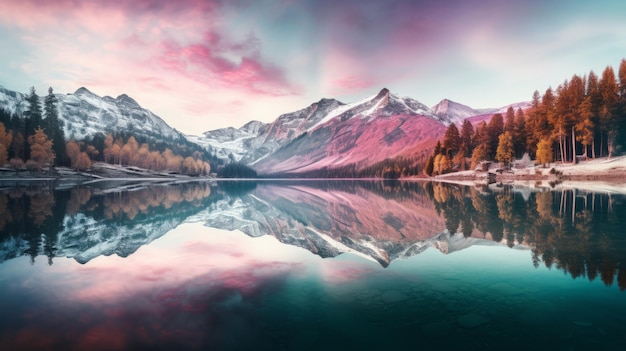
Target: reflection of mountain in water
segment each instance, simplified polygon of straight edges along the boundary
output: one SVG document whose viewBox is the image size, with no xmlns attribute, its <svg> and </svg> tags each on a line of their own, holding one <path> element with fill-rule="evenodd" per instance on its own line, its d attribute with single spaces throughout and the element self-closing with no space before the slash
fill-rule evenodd
<svg viewBox="0 0 626 351">
<path fill-rule="evenodd" d="M 76 187 L 69 190 L 56 190 L 51 187 L 20 187 L 8 189 L 0 194 L 0 209 L 3 215 L 0 224 L 0 262 L 21 255 L 29 255 L 33 261 L 37 255 L 47 255 L 50 263 L 54 257 L 71 257 L 81 263 L 85 263 L 98 256 L 116 254 L 122 257 L 130 255 L 143 245 L 148 244 L 177 226 L 190 216 L 207 207 L 212 200 L 210 184 L 194 182 L 174 185 L 150 185 L 138 183 L 128 184 L 111 184 L 104 186 Z"/>
<path fill-rule="evenodd" d="M 445 219 L 437 214 L 437 209 L 420 183 L 397 183 L 393 186 L 374 182 L 346 182 L 336 183 L 291 182 L 286 184 L 260 183 L 252 192 L 218 202 L 213 210 L 201 214 L 197 219 L 212 227 L 231 230 L 238 229 L 253 237 L 270 234 L 284 243 L 301 247 L 323 257 L 333 257 L 344 252 L 352 252 L 375 260 L 385 267 L 394 259 L 414 255 L 430 247 L 435 247 L 445 253 L 456 251 L 475 244 L 496 244 L 480 237 L 466 238 L 462 235 L 452 235 L 445 229 Z"/>
<path fill-rule="evenodd" d="M 47 255 L 50 263 L 55 256 L 72 257 L 82 264 L 100 255 L 116 254 L 124 258 L 184 222 L 200 222 L 210 227 L 229 230 L 240 230 L 252 237 L 271 235 L 284 243 L 304 248 L 322 257 L 333 257 L 345 252 L 351 252 L 388 266 L 395 259 L 416 255 L 431 247 L 448 254 L 475 245 L 502 245 L 531 248 L 533 264 L 562 269 L 574 277 L 599 278 L 608 286 L 616 281 L 621 289 L 626 289 L 626 249 L 622 235 L 626 213 L 623 196 L 585 192 L 578 190 L 549 191 L 539 188 L 480 188 L 437 183 L 344 181 L 286 182 L 234 182 L 166 184 L 98 184 L 71 188 L 35 187 L 13 187 L 0 190 L 0 261 L 27 254 L 33 260 L 39 255 Z"/>
</svg>

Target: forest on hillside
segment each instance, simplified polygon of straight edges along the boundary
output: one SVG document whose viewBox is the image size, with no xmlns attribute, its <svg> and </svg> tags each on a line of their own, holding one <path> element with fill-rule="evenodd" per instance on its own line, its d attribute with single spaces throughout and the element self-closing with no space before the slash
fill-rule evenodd
<svg viewBox="0 0 626 351">
<path fill-rule="evenodd" d="M 91 168 L 92 162 L 97 161 L 120 165 L 140 167 L 149 170 L 192 175 L 208 175 L 212 169 L 208 160 L 215 161 L 213 157 L 200 147 L 185 140 L 174 143 L 167 143 L 163 141 L 145 140 L 126 131 L 122 131 L 106 135 L 99 133 L 86 140 L 66 140 L 57 107 L 58 102 L 51 87 L 43 100 L 44 104 L 42 109 L 41 100 L 33 87 L 26 96 L 27 110 L 22 113 L 11 113 L 0 106 L 0 167 L 8 166 L 16 171 L 27 170 L 33 172 L 52 171 L 55 166 L 66 166 L 76 170 L 84 171 Z"/>
<path fill-rule="evenodd" d="M 509 108 L 505 115 L 495 114 L 488 123 L 483 121 L 476 127 L 466 120 L 459 129 L 454 123 L 448 127 L 442 140 L 437 143 L 423 170 L 427 176 L 475 168 L 481 161 L 499 161 L 509 168 L 514 160 L 520 158 L 526 153 L 540 165 L 555 161 L 574 163 L 578 160 L 612 156 L 624 152 L 626 145 L 626 59 L 622 59 L 617 76 L 611 66 L 607 66 L 599 78 L 592 70 L 585 76 L 574 75 L 555 88 L 548 87 L 542 96 L 537 90 L 532 94 L 532 106 L 527 110 Z"/>
</svg>

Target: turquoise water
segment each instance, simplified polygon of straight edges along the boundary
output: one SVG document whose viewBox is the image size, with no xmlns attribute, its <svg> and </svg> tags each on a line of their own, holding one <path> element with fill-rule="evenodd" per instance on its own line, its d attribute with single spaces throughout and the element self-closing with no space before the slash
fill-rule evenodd
<svg viewBox="0 0 626 351">
<path fill-rule="evenodd" d="M 140 210 L 113 204 L 96 190 L 81 206 L 68 205 L 76 196 L 57 189 L 49 215 L 41 222 L 48 232 L 16 235 L 16 228 L 32 228 L 17 222 L 14 211 L 2 234 L 0 273 L 0 348 L 10 350 L 152 350 L 181 349 L 244 350 L 405 349 L 440 350 L 499 349 L 576 350 L 622 350 L 626 336 L 626 293 L 621 278 L 621 258 L 625 256 L 621 195 L 550 191 L 522 195 L 510 189 L 503 193 L 496 189 L 439 188 L 429 195 L 428 186 L 397 188 L 318 186 L 297 184 L 245 186 L 235 192 L 225 191 L 218 185 L 189 185 L 177 192 L 169 188 L 162 202 L 133 201 L 132 195 L 114 195 L 125 204 L 143 203 Z M 466 224 L 467 218 L 450 211 L 461 203 L 474 224 L 471 236 L 447 231 L 453 217 Z M 504 228 L 502 234 L 481 231 L 487 224 Z M 148 187 L 143 197 L 163 191 Z M 6 202 L 12 206 L 19 198 L 15 195 Z M 353 236 L 345 233 L 346 228 L 355 228 Z"/>
</svg>

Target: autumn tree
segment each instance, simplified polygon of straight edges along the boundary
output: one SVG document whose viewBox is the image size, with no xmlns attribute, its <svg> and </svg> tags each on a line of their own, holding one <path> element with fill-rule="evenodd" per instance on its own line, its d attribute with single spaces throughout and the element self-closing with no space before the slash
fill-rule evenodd
<svg viewBox="0 0 626 351">
<path fill-rule="evenodd" d="M 126 144 L 122 146 L 120 154 L 121 163 L 125 165 L 135 164 L 136 159 L 139 147 L 137 140 L 131 135 L 128 139 Z"/>
<path fill-rule="evenodd" d="M 592 102 L 591 96 L 587 95 L 584 99 L 582 103 L 580 104 L 578 113 L 580 117 L 576 123 L 575 128 L 577 133 L 576 140 L 583 145 L 583 151 L 586 157 L 589 158 L 589 146 L 593 145 L 594 135 L 594 130 L 595 124 L 591 121 L 594 114 L 592 108 Z"/>
<path fill-rule="evenodd" d="M 552 142 L 549 138 L 545 138 L 540 140 L 539 144 L 537 146 L 537 150 L 536 161 L 544 166 L 552 161 Z"/>
<path fill-rule="evenodd" d="M 159 151 L 152 151 L 150 154 L 151 169 L 160 170 L 165 170 L 166 168 L 166 163 L 165 159 Z"/>
<path fill-rule="evenodd" d="M 183 161 L 182 157 L 174 154 L 169 148 L 166 148 L 164 152 L 163 151 L 163 156 L 165 159 L 166 165 L 166 169 L 177 172 L 181 170 L 181 166 Z"/>
<path fill-rule="evenodd" d="M 486 144 L 480 144 L 480 145 L 476 147 L 473 151 L 471 159 L 471 168 L 474 169 L 483 161 L 488 160 L 489 158 L 488 152 Z"/>
<path fill-rule="evenodd" d="M 66 151 L 71 163 L 71 167 L 76 170 L 80 170 L 83 171 L 89 169 L 91 166 L 91 159 L 85 151 L 81 151 L 80 145 L 73 140 L 70 140 L 66 146 Z"/>
<path fill-rule="evenodd" d="M 496 154 L 496 159 L 500 162 L 504 163 L 505 167 L 508 168 L 510 164 L 514 159 L 514 155 L 513 138 L 510 132 L 506 130 L 506 132 L 500 135 L 497 149 Z"/>
<path fill-rule="evenodd" d="M 9 150 L 12 143 L 13 138 L 11 133 L 6 131 L 5 125 L 0 121 L 0 166 L 1 166 L 7 163 L 9 159 Z"/>
<path fill-rule="evenodd" d="M 41 168 L 45 163 L 51 167 L 53 162 L 54 162 L 55 156 L 54 152 L 52 148 L 53 144 L 51 140 L 49 140 L 47 136 L 44 132 L 42 128 L 37 128 L 34 134 L 27 139 L 30 145 L 30 151 L 31 159 L 39 170 Z"/>
<path fill-rule="evenodd" d="M 135 165 L 146 169 L 153 169 L 152 167 L 152 163 L 150 159 L 150 152 L 148 144 L 144 143 L 138 148 L 136 156 L 135 159 Z"/>
<path fill-rule="evenodd" d="M 12 155 L 13 153 L 13 158 L 24 160 L 26 155 L 25 154 L 25 149 L 26 141 L 24 135 L 20 132 L 15 132 L 13 135 L 13 142 L 11 147 Z"/>
</svg>

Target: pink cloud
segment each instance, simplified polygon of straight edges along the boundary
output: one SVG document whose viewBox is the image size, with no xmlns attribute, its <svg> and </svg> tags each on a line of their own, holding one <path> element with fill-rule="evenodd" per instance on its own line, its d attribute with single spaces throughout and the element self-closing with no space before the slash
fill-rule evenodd
<svg viewBox="0 0 626 351">
<path fill-rule="evenodd" d="M 273 96 L 296 95 L 300 93 L 300 89 L 288 82 L 284 72 L 279 68 L 271 64 L 262 62 L 259 58 L 258 40 L 253 37 L 237 42 L 229 42 L 216 32 L 207 32 L 204 36 L 204 41 L 184 46 L 172 41 L 163 42 L 160 46 L 161 51 L 158 57 L 159 64 L 166 69 L 200 82 L 217 81 L 226 88 L 244 91 L 249 94 L 256 95 L 268 95 Z"/>
<path fill-rule="evenodd" d="M 375 84 L 373 80 L 367 77 L 355 76 L 343 76 L 332 81 L 331 83 L 333 87 L 348 91 L 359 90 L 369 88 Z"/>
<path fill-rule="evenodd" d="M 27 48 L 27 55 L 19 57 L 18 65 L 33 83 L 52 84 L 57 92 L 71 92 L 84 85 L 103 95 L 117 96 L 122 93 L 129 94 L 144 106 L 166 119 L 175 118 L 173 126 L 182 131 L 195 133 L 214 128 L 215 118 L 204 118 L 234 111 L 225 106 L 224 101 L 256 101 L 268 106 L 270 99 L 299 95 L 302 91 L 301 87 L 291 82 L 285 69 L 269 61 L 263 51 L 263 43 L 254 33 L 254 29 L 236 33 L 228 29 L 228 14 L 237 4 L 215 0 L 205 1 L 198 0 L 166 1 L 155 0 L 115 2 L 59 0 L 55 1 L 20 1 L 0 3 L 0 26 L 11 27 Z M 237 108 L 243 112 L 240 117 L 230 119 L 230 123 L 241 119 L 240 123 L 259 116 L 251 116 L 251 112 L 259 109 L 258 105 Z M 278 110 L 278 104 L 273 103 L 273 109 Z"/>
</svg>

